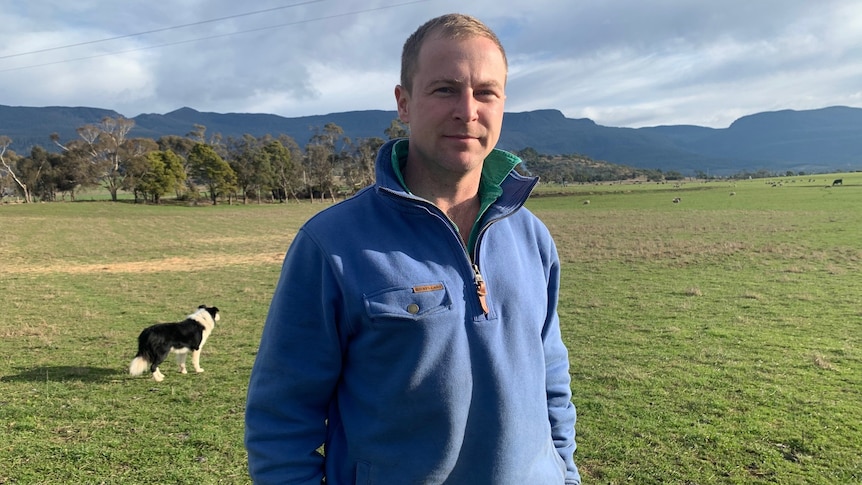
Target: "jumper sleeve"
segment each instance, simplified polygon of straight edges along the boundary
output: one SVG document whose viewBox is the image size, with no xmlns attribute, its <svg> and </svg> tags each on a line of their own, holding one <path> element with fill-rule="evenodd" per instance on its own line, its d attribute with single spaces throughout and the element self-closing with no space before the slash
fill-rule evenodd
<svg viewBox="0 0 862 485">
<path fill-rule="evenodd" d="M 340 374 L 342 358 L 337 319 L 340 298 L 337 285 L 327 259 L 310 237 L 301 230 L 288 250 L 262 334 L 260 346 L 250 378 L 246 408 L 245 444 L 248 451 L 248 464 L 251 477 L 256 484 L 285 483 L 319 485 L 324 475 L 324 457 L 317 451 L 326 439 L 326 415 Z"/>
<path fill-rule="evenodd" d="M 571 400 L 571 394 L 568 351 L 562 339 L 557 309 L 560 281 L 560 264 L 555 250 L 548 283 L 548 304 L 547 319 L 543 333 L 546 373 L 546 385 L 548 412 L 552 435 L 556 449 L 566 465 L 566 485 L 580 485 L 581 479 L 573 456 L 576 448 L 575 435 L 576 410 Z"/>
</svg>

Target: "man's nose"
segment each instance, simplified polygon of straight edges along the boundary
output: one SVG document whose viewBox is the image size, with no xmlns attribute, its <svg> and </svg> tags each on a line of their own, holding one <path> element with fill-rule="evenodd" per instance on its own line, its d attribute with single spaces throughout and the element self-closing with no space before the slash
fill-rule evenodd
<svg viewBox="0 0 862 485">
<path fill-rule="evenodd" d="M 459 120 L 464 121 L 474 121 L 478 116 L 478 111 L 479 103 L 473 95 L 472 90 L 466 90 L 458 99 L 454 108 L 454 117 Z"/>
</svg>

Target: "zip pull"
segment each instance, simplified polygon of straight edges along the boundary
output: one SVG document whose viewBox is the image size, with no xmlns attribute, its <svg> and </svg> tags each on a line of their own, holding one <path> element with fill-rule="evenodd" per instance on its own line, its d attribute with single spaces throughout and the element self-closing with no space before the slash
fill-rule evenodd
<svg viewBox="0 0 862 485">
<path fill-rule="evenodd" d="M 485 283 L 479 269 L 478 265 L 473 264 L 474 276 L 474 281 L 476 285 L 477 289 L 477 294 L 479 299 L 480 305 L 486 317 L 489 313 L 489 311 L 486 300 L 487 290 Z"/>
</svg>

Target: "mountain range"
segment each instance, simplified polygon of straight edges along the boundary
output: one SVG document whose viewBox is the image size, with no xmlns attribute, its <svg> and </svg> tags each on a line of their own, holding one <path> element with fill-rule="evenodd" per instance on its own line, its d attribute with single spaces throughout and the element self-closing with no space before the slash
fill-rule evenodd
<svg viewBox="0 0 862 485">
<path fill-rule="evenodd" d="M 506 113 L 498 147 L 515 151 L 530 147 L 542 155 L 579 154 L 597 160 L 634 167 L 692 174 L 699 172 L 722 175 L 763 170 L 779 173 L 788 171 L 809 173 L 862 170 L 862 108 L 835 106 L 805 111 L 786 110 L 756 113 L 739 118 L 726 128 L 713 128 L 690 125 L 678 125 L 632 128 L 602 126 L 589 119 L 571 119 L 554 109 Z M 385 137 L 384 131 L 398 115 L 395 111 L 376 110 L 356 111 L 290 118 L 269 114 L 199 112 L 191 108 L 186 107 L 164 114 L 142 114 L 132 118 L 136 123 L 129 136 L 155 138 L 167 135 L 185 136 L 194 130 L 194 125 L 205 125 L 207 135 L 218 133 L 225 138 L 250 134 L 255 136 L 287 134 L 303 147 L 315 131 L 328 123 L 336 123 L 349 138 Z M 62 141 L 77 139 L 76 129 L 86 124 L 96 124 L 106 117 L 122 116 L 115 111 L 88 107 L 20 107 L 0 105 L 0 136 L 9 136 L 13 142 L 9 148 L 24 156 L 37 144 L 48 150 L 55 149 L 49 135 L 56 132 Z"/>
</svg>

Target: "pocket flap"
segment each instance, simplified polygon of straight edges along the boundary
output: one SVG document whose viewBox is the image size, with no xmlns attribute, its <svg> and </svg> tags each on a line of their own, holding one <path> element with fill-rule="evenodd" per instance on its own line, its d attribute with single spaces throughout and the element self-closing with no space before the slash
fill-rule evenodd
<svg viewBox="0 0 862 485">
<path fill-rule="evenodd" d="M 417 320 L 437 312 L 448 310 L 452 305 L 449 291 L 442 282 L 417 284 L 409 287 L 398 287 L 385 289 L 371 294 L 364 295 L 366 310 L 370 318 L 384 317 Z"/>
</svg>

